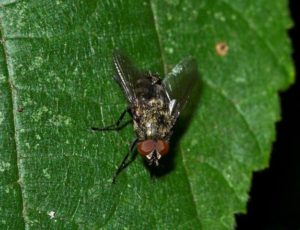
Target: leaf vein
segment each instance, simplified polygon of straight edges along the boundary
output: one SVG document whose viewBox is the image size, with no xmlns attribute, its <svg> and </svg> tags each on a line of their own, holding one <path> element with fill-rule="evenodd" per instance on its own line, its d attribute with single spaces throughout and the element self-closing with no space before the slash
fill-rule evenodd
<svg viewBox="0 0 300 230">
<path fill-rule="evenodd" d="M 163 65 L 164 73 L 166 76 L 167 72 L 166 60 L 163 53 L 162 40 L 159 31 L 159 26 L 157 21 L 158 21 L 155 9 L 155 7 L 152 0 L 149 0 L 150 8 L 151 8 L 150 10 L 152 13 L 153 18 L 153 22 L 155 30 L 157 36 L 158 44 L 160 51 L 161 57 L 161 61 Z"/>
<path fill-rule="evenodd" d="M 190 192 L 194 206 L 197 216 L 196 219 L 201 226 L 201 222 L 199 213 L 197 207 L 196 198 L 195 198 L 191 182 L 188 175 L 186 163 L 186 160 L 183 153 L 182 149 L 180 147 L 180 152 L 182 157 L 182 161 L 185 175 L 186 175 L 187 180 L 189 187 Z"/>
<path fill-rule="evenodd" d="M 238 16 L 248 27 L 256 36 L 267 49 L 271 55 L 271 56 L 275 61 L 277 64 L 277 66 L 281 66 L 280 67 L 285 74 L 286 76 L 290 76 L 290 74 L 288 70 L 284 67 L 277 57 L 279 57 L 278 56 L 270 44 L 266 42 L 266 41 L 258 31 L 256 28 L 251 25 L 251 23 L 242 16 L 243 14 L 237 9 L 224 0 L 221 1 L 231 10 L 238 15 Z"/>
<path fill-rule="evenodd" d="M 150 3 L 151 10 L 153 17 L 153 22 L 155 29 L 159 46 L 160 50 L 162 64 L 163 64 L 164 72 L 165 76 L 167 73 L 167 69 L 166 60 L 163 53 L 162 40 L 159 31 L 159 26 L 157 21 L 158 21 L 154 4 L 152 0 L 149 0 L 149 5 Z M 180 151 L 182 158 L 184 172 L 186 176 L 189 187 L 190 192 L 193 202 L 196 214 L 197 215 L 196 218 L 199 224 L 201 225 L 201 220 L 199 219 L 199 215 L 193 191 L 192 190 L 191 183 L 188 176 L 186 165 L 185 166 L 184 154 L 182 154 L 182 151 Z"/>
<path fill-rule="evenodd" d="M 263 154 L 262 148 L 254 132 L 251 128 L 251 126 L 242 112 L 236 105 L 223 90 L 214 85 L 212 82 L 207 79 L 203 79 L 203 83 L 204 83 L 211 89 L 227 101 L 229 102 L 241 118 L 244 123 L 245 124 L 257 147 L 262 156 Z"/>
<path fill-rule="evenodd" d="M 16 115 L 17 107 L 17 101 L 16 91 L 13 79 L 13 75 L 12 61 L 10 60 L 9 49 L 6 41 L 5 34 L 2 22 L 0 20 L 0 38 L 3 49 L 4 63 L 5 61 L 6 70 L 10 92 L 10 97 L 12 108 L 13 108 L 12 113 L 12 121 L 14 129 L 13 131 L 14 133 L 14 138 L 13 140 L 16 157 L 17 167 L 16 167 L 18 178 L 18 183 L 20 187 L 20 194 L 23 210 L 21 211 L 23 219 L 25 229 L 28 222 L 29 224 L 29 219 L 27 215 L 27 212 L 25 198 L 24 184 L 23 181 L 22 159 L 20 154 L 18 134 L 17 125 L 17 119 Z"/>
</svg>

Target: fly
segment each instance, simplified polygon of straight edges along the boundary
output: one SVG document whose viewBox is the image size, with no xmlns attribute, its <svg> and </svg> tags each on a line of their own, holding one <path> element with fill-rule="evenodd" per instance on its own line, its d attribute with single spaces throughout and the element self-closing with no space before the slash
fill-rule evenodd
<svg viewBox="0 0 300 230">
<path fill-rule="evenodd" d="M 170 139 L 172 135 L 174 126 L 181 112 L 188 101 L 190 94 L 197 79 L 197 65 L 195 60 L 191 57 L 186 58 L 176 65 L 166 77 L 162 79 L 157 75 L 150 72 L 145 72 L 137 70 L 123 53 L 116 51 L 113 56 L 113 61 L 115 73 L 114 78 L 121 88 L 127 99 L 128 106 L 122 113 L 116 123 L 112 125 L 100 128 L 93 127 L 92 130 L 97 131 L 119 130 L 122 126 L 121 123 L 126 113 L 129 113 L 132 117 L 136 138 L 131 144 L 128 152 L 119 166 L 113 178 L 114 183 L 117 176 L 131 161 L 127 162 L 130 154 L 134 154 L 134 150 L 136 146 L 138 152 L 147 162 L 150 165 L 158 166 L 161 158 L 169 153 Z"/>
</svg>

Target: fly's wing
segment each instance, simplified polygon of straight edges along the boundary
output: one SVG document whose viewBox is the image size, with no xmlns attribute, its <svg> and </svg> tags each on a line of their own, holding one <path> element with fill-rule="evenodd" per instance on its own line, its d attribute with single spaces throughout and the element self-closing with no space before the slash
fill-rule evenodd
<svg viewBox="0 0 300 230">
<path fill-rule="evenodd" d="M 136 97 L 135 92 L 136 83 L 139 77 L 139 73 L 134 67 L 130 61 L 120 50 L 116 50 L 113 54 L 113 60 L 115 72 L 114 78 L 120 86 L 125 94 L 129 103 L 132 103 Z"/>
<path fill-rule="evenodd" d="M 191 57 L 187 57 L 175 66 L 167 76 L 163 79 L 163 84 L 168 94 L 170 101 L 170 110 L 173 115 L 177 118 L 184 107 L 188 101 L 190 95 L 197 81 L 198 72 L 197 71 L 197 64 L 195 59 Z"/>
</svg>

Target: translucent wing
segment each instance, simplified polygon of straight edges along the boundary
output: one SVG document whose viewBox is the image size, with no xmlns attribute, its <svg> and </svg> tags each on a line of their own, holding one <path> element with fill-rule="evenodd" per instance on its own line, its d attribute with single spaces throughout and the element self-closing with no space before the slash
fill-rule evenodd
<svg viewBox="0 0 300 230">
<path fill-rule="evenodd" d="M 197 70 L 197 64 L 194 58 L 189 57 L 184 59 L 174 67 L 168 75 L 163 79 L 163 84 L 170 98 L 171 103 L 170 104 L 170 109 L 175 116 L 178 116 L 188 101 L 188 100 L 193 88 L 197 82 L 198 73 Z"/>
<path fill-rule="evenodd" d="M 135 89 L 136 83 L 139 77 L 139 72 L 135 69 L 130 61 L 120 50 L 115 50 L 113 56 L 114 68 L 116 73 L 114 76 L 114 78 L 120 86 L 125 94 L 127 98 L 127 99 L 131 104 L 136 97 L 135 93 Z"/>
</svg>

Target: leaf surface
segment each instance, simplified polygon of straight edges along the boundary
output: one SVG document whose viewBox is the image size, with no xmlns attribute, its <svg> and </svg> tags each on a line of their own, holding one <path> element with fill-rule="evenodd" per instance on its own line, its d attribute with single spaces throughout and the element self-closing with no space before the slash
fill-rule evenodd
<svg viewBox="0 0 300 230">
<path fill-rule="evenodd" d="M 93 0 L 45 1 L 40 0 L 18 1 L 1 0 L 0 5 L 1 60 L 0 65 L 0 127 L 1 131 L 0 144 L 0 227 L 9 226 L 14 229 L 90 229 L 94 228 L 115 229 L 232 229 L 234 225 L 234 213 L 245 212 L 252 171 L 266 168 L 275 136 L 274 124 L 280 117 L 278 91 L 285 89 L 293 82 L 294 74 L 290 56 L 291 50 L 286 31 L 291 25 L 287 9 L 287 2 L 283 0 L 273 2 L 265 1 L 171 1 L 97 1 Z M 165 75 L 171 68 L 183 58 L 191 55 L 197 60 L 201 81 L 200 97 L 190 121 L 179 125 L 185 129 L 176 128 L 171 157 L 165 162 L 168 172 L 157 178 L 150 179 L 149 172 L 139 157 L 119 176 L 116 185 L 111 185 L 112 175 L 135 135 L 130 124 L 119 132 L 89 132 L 91 126 L 104 126 L 113 123 L 126 106 L 126 101 L 117 85 L 112 78 L 112 51 L 116 48 L 125 49 L 138 67 Z M 216 51 L 216 44 L 224 43 L 228 49 L 223 56 Z"/>
</svg>

